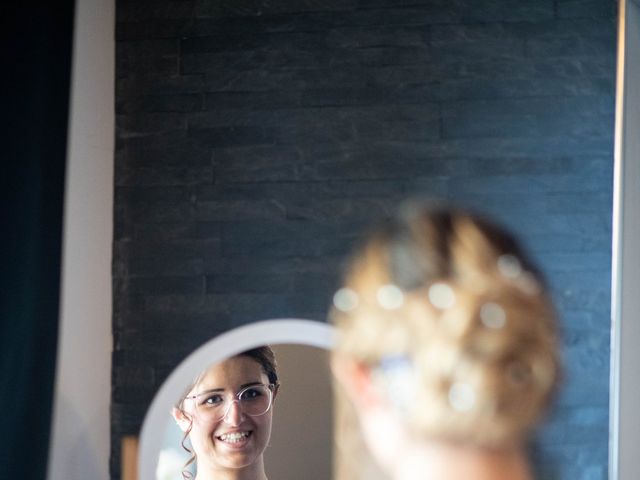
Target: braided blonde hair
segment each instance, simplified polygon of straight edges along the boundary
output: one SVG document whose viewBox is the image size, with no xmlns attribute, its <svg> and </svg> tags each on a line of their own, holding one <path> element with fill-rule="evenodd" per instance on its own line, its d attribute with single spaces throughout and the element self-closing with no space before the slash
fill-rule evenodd
<svg viewBox="0 0 640 480">
<path fill-rule="evenodd" d="M 483 447 L 498 448 L 522 442 L 538 422 L 556 389 L 560 370 L 555 312 L 541 276 L 511 235 L 487 220 L 464 211 L 413 204 L 403 208 L 398 215 L 373 233 L 351 261 L 342 287 L 336 294 L 330 316 L 339 331 L 336 352 L 369 366 L 388 388 L 391 404 L 396 405 L 410 431 L 418 437 L 466 443 Z M 335 429 L 344 431 L 344 418 L 339 419 Z"/>
</svg>

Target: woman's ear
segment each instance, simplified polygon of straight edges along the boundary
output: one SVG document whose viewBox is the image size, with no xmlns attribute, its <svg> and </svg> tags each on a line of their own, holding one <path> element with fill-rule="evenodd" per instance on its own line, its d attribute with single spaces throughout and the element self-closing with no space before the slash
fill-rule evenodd
<svg viewBox="0 0 640 480">
<path fill-rule="evenodd" d="M 373 381 L 370 367 L 364 363 L 336 354 L 331 361 L 331 369 L 334 375 L 343 388 L 349 398 L 356 407 L 368 407 L 377 406 L 381 403 L 380 393 L 376 388 Z"/>
<path fill-rule="evenodd" d="M 179 427 L 184 433 L 191 427 L 192 421 L 189 415 L 179 408 L 173 407 L 171 412 L 172 416 Z"/>
</svg>

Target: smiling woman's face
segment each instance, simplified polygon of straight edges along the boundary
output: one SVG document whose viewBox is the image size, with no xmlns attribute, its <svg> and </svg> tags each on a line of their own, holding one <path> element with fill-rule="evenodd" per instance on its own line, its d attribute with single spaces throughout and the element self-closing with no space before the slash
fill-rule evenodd
<svg viewBox="0 0 640 480">
<path fill-rule="evenodd" d="M 216 471 L 234 469 L 263 469 L 263 460 L 262 455 L 269 441 L 272 424 L 272 408 L 262 415 L 256 416 L 248 416 L 238 402 L 232 402 L 223 418 L 212 420 L 197 412 L 195 402 L 218 401 L 229 398 L 248 386 L 255 385 L 268 385 L 269 381 L 260 364 L 247 356 L 236 356 L 217 364 L 209 369 L 195 387 L 189 392 L 189 396 L 198 395 L 198 400 L 185 400 L 184 409 L 193 419 L 189 437 L 197 458 L 198 471 Z M 179 422 L 183 430 L 186 422 Z M 205 391 L 212 394 L 202 395 Z"/>
</svg>

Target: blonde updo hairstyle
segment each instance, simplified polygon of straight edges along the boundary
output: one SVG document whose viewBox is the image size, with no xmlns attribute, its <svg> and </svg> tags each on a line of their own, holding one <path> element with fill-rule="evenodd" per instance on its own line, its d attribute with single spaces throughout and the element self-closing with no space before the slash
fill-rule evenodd
<svg viewBox="0 0 640 480">
<path fill-rule="evenodd" d="M 547 407 L 558 382 L 560 364 L 557 344 L 556 315 L 542 278 L 511 235 L 485 219 L 463 211 L 414 204 L 403 208 L 398 215 L 373 233 L 351 261 L 342 288 L 336 294 L 330 315 L 338 330 L 336 353 L 368 366 L 389 393 L 389 401 L 405 421 L 410 432 L 420 438 L 450 441 L 488 448 L 499 448 L 522 444 Z"/>
</svg>

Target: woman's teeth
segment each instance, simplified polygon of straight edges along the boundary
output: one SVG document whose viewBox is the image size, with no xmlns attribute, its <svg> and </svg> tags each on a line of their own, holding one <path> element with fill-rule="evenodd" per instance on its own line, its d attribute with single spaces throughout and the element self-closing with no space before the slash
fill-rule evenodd
<svg viewBox="0 0 640 480">
<path fill-rule="evenodd" d="M 221 441 L 224 441 L 230 443 L 236 443 L 241 441 L 249 436 L 250 432 L 236 432 L 232 433 L 224 434 L 218 437 Z"/>
</svg>

